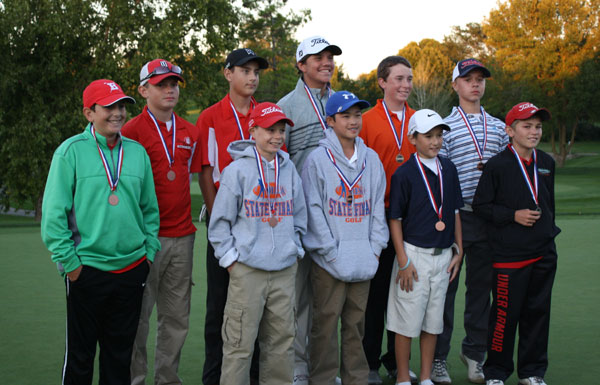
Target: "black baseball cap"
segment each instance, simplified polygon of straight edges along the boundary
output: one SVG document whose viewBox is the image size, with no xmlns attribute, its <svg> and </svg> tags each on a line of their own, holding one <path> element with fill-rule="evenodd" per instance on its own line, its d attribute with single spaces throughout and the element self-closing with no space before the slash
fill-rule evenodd
<svg viewBox="0 0 600 385">
<path fill-rule="evenodd" d="M 263 58 L 256 55 L 254 51 L 248 48 L 241 48 L 233 51 L 228 55 L 226 59 L 225 68 L 231 68 L 235 66 L 241 66 L 250 61 L 256 61 L 258 64 L 260 69 L 265 69 L 269 67 L 268 61 Z"/>
</svg>

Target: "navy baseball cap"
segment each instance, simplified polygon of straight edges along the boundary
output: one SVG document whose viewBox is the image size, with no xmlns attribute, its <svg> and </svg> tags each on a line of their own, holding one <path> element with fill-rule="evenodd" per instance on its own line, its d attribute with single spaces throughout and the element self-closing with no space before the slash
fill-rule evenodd
<svg viewBox="0 0 600 385">
<path fill-rule="evenodd" d="M 481 62 L 473 58 L 468 58 L 470 59 L 465 59 L 458 62 L 453 71 L 452 81 L 455 81 L 457 77 L 462 77 L 466 75 L 471 71 L 475 69 L 480 69 L 484 73 L 484 77 L 490 77 L 491 75 L 490 71 L 486 68 L 485 68 Z"/>
<path fill-rule="evenodd" d="M 263 58 L 256 55 L 254 51 L 248 48 L 241 48 L 233 51 L 227 56 L 226 61 L 225 68 L 227 69 L 236 66 L 241 66 L 245 64 L 250 61 L 255 61 L 259 64 L 259 69 L 266 69 L 269 65 L 266 59 Z"/>
<path fill-rule="evenodd" d="M 352 92 L 346 91 L 338 91 L 329 97 L 326 106 L 326 116 L 332 116 L 338 113 L 344 112 L 352 106 L 357 105 L 362 111 L 362 109 L 370 107 L 370 103 L 364 100 L 358 99 Z"/>
</svg>

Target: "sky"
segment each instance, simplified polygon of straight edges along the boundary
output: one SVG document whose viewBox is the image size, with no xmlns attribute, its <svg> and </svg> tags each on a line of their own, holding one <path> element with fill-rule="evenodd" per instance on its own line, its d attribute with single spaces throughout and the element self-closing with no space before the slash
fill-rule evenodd
<svg viewBox="0 0 600 385">
<path fill-rule="evenodd" d="M 418 42 L 425 38 L 432 38 L 439 41 L 451 33 L 451 27 L 455 25 L 464 27 L 469 22 L 482 22 L 492 9 L 497 9 L 497 0 L 375 0 L 360 1 L 354 0 L 288 0 L 287 7 L 296 10 L 307 8 L 311 10 L 312 20 L 299 28 L 295 36 L 298 41 L 314 35 L 321 35 L 332 44 L 338 45 L 343 51 L 342 55 L 335 58 L 337 65 L 343 64 L 344 72 L 352 78 L 375 69 L 380 61 L 387 56 L 396 54 L 402 48 L 412 41 Z"/>
</svg>

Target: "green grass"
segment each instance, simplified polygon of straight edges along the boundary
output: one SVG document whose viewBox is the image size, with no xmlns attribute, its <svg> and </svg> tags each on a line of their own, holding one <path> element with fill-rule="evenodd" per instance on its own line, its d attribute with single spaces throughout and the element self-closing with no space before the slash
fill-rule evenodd
<svg viewBox="0 0 600 385">
<path fill-rule="evenodd" d="M 0 268 L 4 274 L 0 284 L 0 309 L 0 339 L 2 346 L 0 353 L 0 377 L 5 384 L 45 384 L 58 383 L 64 350 L 65 307 L 64 286 L 39 236 L 39 228 L 33 227 L 0 228 L 0 243 L 2 250 Z M 564 232 L 558 237 L 559 265 L 554 290 L 549 353 L 550 365 L 546 379 L 549 384 L 572 385 L 593 384 L 600 375 L 600 350 L 597 345 L 600 337 L 598 330 L 600 287 L 598 276 L 600 272 L 600 257 L 597 246 L 600 233 L 600 216 L 563 216 L 557 222 Z M 194 282 L 190 331 L 182 356 L 180 372 L 186 384 L 200 384 L 204 351 L 203 336 L 204 304 L 206 291 L 205 258 L 205 225 L 199 226 L 195 251 Z M 458 358 L 459 344 L 464 335 L 461 316 L 464 306 L 464 287 L 461 283 L 456 306 L 456 326 L 449 361 L 454 384 L 466 385 L 466 370 Z M 412 369 L 418 371 L 418 348 L 414 345 Z M 509 384 L 517 383 L 513 376 Z M 153 346 L 154 342 L 151 338 L 148 345 Z M 386 380 L 386 384 L 393 384 L 392 380 Z"/>
<path fill-rule="evenodd" d="M 600 155 L 575 158 L 568 161 L 565 167 L 557 171 L 556 185 L 557 222 L 564 232 L 558 236 L 559 266 L 554 289 L 549 352 L 550 364 L 546 379 L 549 384 L 562 385 L 594 384 L 600 376 L 599 322 L 600 274 L 600 216 L 591 213 L 600 213 Z M 59 382 L 65 338 L 65 299 L 64 286 L 39 235 L 39 225 L 31 218 L 0 215 L 0 270 L 4 273 L 0 285 L 0 344 L 0 382 L 8 384 L 47 384 Z M 182 355 L 180 374 L 187 384 L 201 384 L 202 365 L 204 360 L 203 328 L 205 311 L 206 279 L 205 260 L 206 234 L 205 225 L 196 223 L 198 229 L 195 248 L 194 281 L 190 330 Z M 449 362 L 454 385 L 467 385 L 466 369 L 457 356 L 463 336 L 462 313 L 464 307 L 464 274 L 463 270 L 456 306 L 455 328 Z M 191 185 L 193 217 L 196 221 L 202 202 L 197 181 Z M 600 142 L 575 146 L 578 152 L 600 152 Z M 418 348 L 415 340 L 411 366 L 417 373 L 419 368 Z M 514 375 L 506 384 L 517 384 Z M 148 346 L 153 348 L 154 340 L 150 337 Z M 394 384 L 393 380 L 385 378 L 385 384 Z M 580 213 L 588 215 L 567 215 Z"/>
</svg>

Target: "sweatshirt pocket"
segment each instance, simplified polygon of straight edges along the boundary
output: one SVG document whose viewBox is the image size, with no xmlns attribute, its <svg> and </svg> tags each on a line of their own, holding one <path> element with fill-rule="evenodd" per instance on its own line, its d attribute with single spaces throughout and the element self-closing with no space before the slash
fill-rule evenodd
<svg viewBox="0 0 600 385">
<path fill-rule="evenodd" d="M 362 281 L 371 279 L 376 273 L 378 266 L 378 261 L 372 249 L 368 239 L 357 239 L 355 240 L 341 240 L 338 246 L 336 258 L 330 262 L 332 269 L 342 281 L 351 282 Z"/>
</svg>

